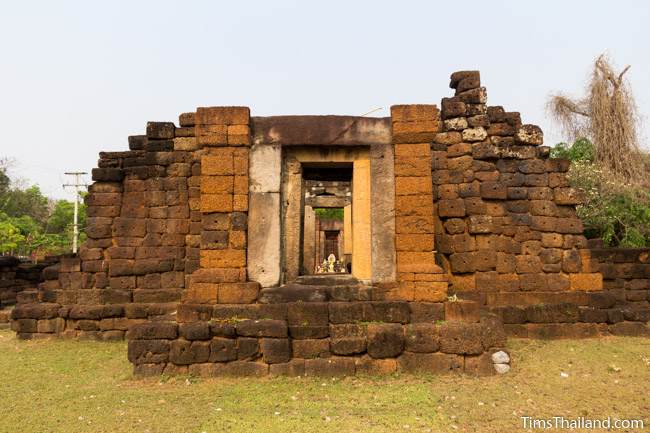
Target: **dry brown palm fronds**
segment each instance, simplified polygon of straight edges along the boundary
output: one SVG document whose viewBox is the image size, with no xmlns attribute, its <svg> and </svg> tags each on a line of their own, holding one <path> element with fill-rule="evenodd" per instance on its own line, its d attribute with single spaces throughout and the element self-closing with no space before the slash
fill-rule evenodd
<svg viewBox="0 0 650 433">
<path fill-rule="evenodd" d="M 563 95 L 554 95 L 549 99 L 548 108 L 554 118 L 561 126 L 571 140 L 581 137 L 590 138 L 594 144 L 596 152 L 596 161 L 611 174 L 628 182 L 638 183 L 641 179 L 643 170 L 637 136 L 638 120 L 634 98 L 628 85 L 624 80 L 624 76 L 631 66 L 626 67 L 617 75 L 605 56 L 601 55 L 595 60 L 593 72 L 587 86 L 587 95 L 582 99 L 575 100 Z"/>
<path fill-rule="evenodd" d="M 587 103 L 583 100 L 574 100 L 563 94 L 557 94 L 550 97 L 547 104 L 547 109 L 557 123 L 559 123 L 564 133 L 573 141 L 579 138 L 589 135 L 589 116 Z"/>
</svg>

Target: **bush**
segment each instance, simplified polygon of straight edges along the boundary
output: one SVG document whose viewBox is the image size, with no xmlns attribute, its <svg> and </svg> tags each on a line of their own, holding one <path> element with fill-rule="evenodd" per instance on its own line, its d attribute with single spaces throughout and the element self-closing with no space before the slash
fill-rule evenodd
<svg viewBox="0 0 650 433">
<path fill-rule="evenodd" d="M 584 204 L 577 206 L 577 214 L 582 220 L 585 227 L 585 237 L 590 238 L 602 238 L 606 246 L 635 247 L 650 247 L 650 192 L 646 187 L 623 183 L 606 174 L 598 164 L 594 162 L 593 144 L 585 138 L 577 140 L 571 147 L 562 142 L 553 148 L 551 155 L 571 160 L 572 164 L 568 176 L 570 182 L 572 186 L 582 189 L 586 195 L 586 200 Z"/>
<path fill-rule="evenodd" d="M 329 219 L 343 221 L 344 217 L 344 212 L 343 208 L 315 208 L 314 211 L 317 216 L 322 219 Z"/>
</svg>

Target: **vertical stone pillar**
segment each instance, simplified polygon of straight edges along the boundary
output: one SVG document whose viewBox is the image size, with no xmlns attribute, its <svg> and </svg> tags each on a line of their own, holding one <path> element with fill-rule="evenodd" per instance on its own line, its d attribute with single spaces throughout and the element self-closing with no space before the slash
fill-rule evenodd
<svg viewBox="0 0 650 433">
<path fill-rule="evenodd" d="M 395 215 L 394 211 L 395 199 L 394 152 L 392 144 L 374 144 L 370 147 L 371 177 L 371 201 L 372 259 L 372 280 L 377 283 L 394 282 L 396 278 L 395 235 Z"/>
<path fill-rule="evenodd" d="M 402 105 L 391 107 L 393 138 L 395 149 L 395 202 L 397 266 L 398 288 L 390 295 L 396 299 L 419 301 L 439 302 L 446 300 L 447 284 L 447 277 L 435 263 L 434 240 L 433 199 L 430 144 L 440 130 L 439 111 L 435 105 Z"/>
<path fill-rule="evenodd" d="M 325 252 L 325 233 L 324 231 L 320 229 L 320 223 L 319 225 L 319 229 L 317 232 L 316 236 L 318 240 L 318 260 L 319 264 L 322 264 L 327 258 L 327 256 Z"/>
<path fill-rule="evenodd" d="M 347 258 L 351 258 L 353 244 L 352 243 L 352 204 L 343 207 L 344 217 L 343 242 L 344 244 L 344 254 Z"/>
<path fill-rule="evenodd" d="M 281 257 L 280 200 L 281 168 L 281 147 L 276 145 L 259 144 L 252 146 L 250 156 L 250 194 L 248 236 L 248 276 L 250 280 L 259 282 L 262 287 L 268 287 L 277 286 L 280 282 Z"/>
<path fill-rule="evenodd" d="M 371 228 L 370 185 L 370 159 L 356 159 L 353 164 L 352 207 L 352 273 L 357 279 L 370 281 L 372 277 Z"/>
<path fill-rule="evenodd" d="M 201 232 L 200 247 L 200 268 L 189 277 L 189 287 L 185 292 L 183 300 L 187 303 L 250 303 L 256 300 L 259 288 L 257 283 L 246 283 L 246 263 L 248 204 L 248 176 L 250 133 L 249 123 L 250 115 L 248 107 L 212 107 L 197 109 L 195 120 L 195 133 L 198 145 L 202 147 L 200 189 Z"/>
<path fill-rule="evenodd" d="M 301 231 L 304 202 L 302 183 L 302 167 L 300 162 L 294 158 L 286 158 L 284 162 L 284 168 L 283 175 L 285 179 L 283 182 L 284 189 L 283 198 L 284 240 L 284 249 L 283 265 L 284 275 L 283 282 L 290 282 L 295 280 L 299 276 L 302 251 L 302 240 Z"/>
<path fill-rule="evenodd" d="M 303 273 L 308 275 L 313 274 L 315 270 L 316 240 L 316 229 L 315 225 L 316 221 L 316 214 L 311 206 L 305 206 L 303 237 L 304 237 L 303 246 Z"/>
</svg>

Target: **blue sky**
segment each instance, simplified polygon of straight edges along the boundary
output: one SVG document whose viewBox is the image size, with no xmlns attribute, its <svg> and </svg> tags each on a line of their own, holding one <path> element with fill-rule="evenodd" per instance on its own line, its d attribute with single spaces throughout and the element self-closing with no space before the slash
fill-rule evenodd
<svg viewBox="0 0 650 433">
<path fill-rule="evenodd" d="M 401 103 L 437 103 L 451 92 L 447 83 L 451 71 L 480 68 L 490 104 L 521 112 L 524 122 L 540 124 L 546 133 L 547 144 L 554 144 L 562 137 L 545 113 L 546 96 L 559 89 L 579 96 L 595 56 L 607 51 L 618 67 L 633 65 L 628 74 L 643 119 L 650 115 L 650 3 L 642 1 L 472 1 L 454 2 L 250 1 L 246 2 L 170 1 L 0 1 L 0 6 L 0 155 L 15 159 L 13 174 L 41 186 L 47 194 L 57 197 L 71 197 L 61 187 L 64 171 L 93 169 L 100 150 L 126 150 L 128 135 L 143 133 L 147 120 L 177 120 L 178 114 L 203 105 L 249 105 L 253 115 L 302 114 L 361 114 L 377 107 L 385 108 L 373 115 L 386 116 L 390 105 Z"/>
</svg>

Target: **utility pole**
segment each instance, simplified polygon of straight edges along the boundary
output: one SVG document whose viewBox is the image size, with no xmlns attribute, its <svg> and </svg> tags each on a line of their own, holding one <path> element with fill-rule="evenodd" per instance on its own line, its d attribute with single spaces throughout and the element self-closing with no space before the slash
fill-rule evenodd
<svg viewBox="0 0 650 433">
<path fill-rule="evenodd" d="M 78 238 L 79 234 L 78 219 L 78 214 L 80 191 L 80 187 L 87 187 L 87 184 L 82 183 L 81 176 L 87 174 L 87 172 L 66 172 L 65 175 L 74 176 L 74 183 L 70 184 L 64 184 L 63 187 L 66 188 L 71 187 L 75 188 L 74 214 L 73 231 L 73 242 L 72 251 L 75 255 L 77 252 Z"/>
</svg>

